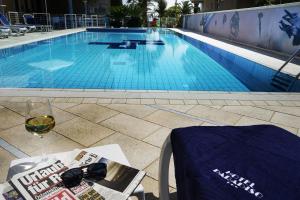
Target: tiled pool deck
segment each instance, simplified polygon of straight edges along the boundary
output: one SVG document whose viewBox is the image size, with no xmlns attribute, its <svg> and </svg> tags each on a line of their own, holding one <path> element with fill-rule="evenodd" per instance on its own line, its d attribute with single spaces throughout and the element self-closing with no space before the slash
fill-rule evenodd
<svg viewBox="0 0 300 200">
<path fill-rule="evenodd" d="M 140 91 L 86 90 L 31 89 L 0 89 L 0 138 L 29 155 L 37 155 L 43 152 L 49 153 L 65 151 L 80 148 L 116 143 L 120 145 L 133 167 L 146 170 L 147 176 L 143 182 L 148 199 L 158 199 L 158 160 L 162 144 L 164 140 L 173 128 L 197 125 L 240 125 L 263 124 L 274 124 L 290 131 L 300 137 L 300 93 L 243 93 L 209 92 Z M 38 96 L 48 96 L 51 100 L 57 124 L 53 131 L 47 135 L 43 140 L 31 135 L 25 131 L 24 122 L 25 103 L 28 98 L 39 102 Z M 0 147 L 0 182 L 4 181 L 9 162 L 16 157 L 6 150 Z M 172 192 L 176 192 L 173 168 L 171 166 L 170 188 Z M 68 33 L 73 30 L 66 30 L 59 33 Z M 50 36 L 58 33 L 46 33 Z M 4 43 L 0 39 L 0 46 Z"/>
</svg>

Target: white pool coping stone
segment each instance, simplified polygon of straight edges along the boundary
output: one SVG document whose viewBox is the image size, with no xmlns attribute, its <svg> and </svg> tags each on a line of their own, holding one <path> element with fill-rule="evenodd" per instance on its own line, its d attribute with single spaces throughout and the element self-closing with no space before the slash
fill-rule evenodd
<svg viewBox="0 0 300 200">
<path fill-rule="evenodd" d="M 0 88 L 0 97 L 34 97 L 38 96 L 45 97 L 68 97 L 89 98 L 94 97 L 101 98 L 124 99 L 163 99 L 198 100 L 214 99 L 231 100 L 269 100 L 296 101 L 300 101 L 300 93 L 293 93 L 261 92 L 231 92 L 209 91 L 178 91 L 156 90 L 121 90 L 99 89 L 71 89 L 49 88 Z M 43 34 L 38 38 L 26 40 L 11 44 L 3 45 L 0 41 L 0 48 L 6 48 L 38 41 L 62 36 L 78 32 L 86 31 L 82 28 L 80 29 L 71 29 L 59 31 L 54 31 L 47 34 Z M 190 32 L 186 32 L 178 29 L 171 29 L 182 34 L 201 39 L 215 45 L 218 47 L 228 48 L 232 50 L 236 48 L 241 48 L 210 38 Z M 254 55 L 264 57 L 264 55 L 244 49 L 248 57 L 253 57 Z M 273 62 L 277 62 L 277 59 L 270 57 L 267 58 Z"/>
<path fill-rule="evenodd" d="M 275 70 L 278 70 L 285 62 L 285 61 L 269 56 L 260 53 L 244 48 L 237 46 L 209 37 L 187 30 L 185 30 L 174 28 L 169 28 L 172 30 L 183 35 L 185 35 L 200 41 L 234 54 L 247 59 Z M 292 64 L 294 63 L 290 63 L 281 71 L 284 73 L 291 75 L 295 77 L 299 72 L 300 74 L 300 65 Z"/>
<path fill-rule="evenodd" d="M 67 35 L 85 31 L 87 29 L 83 28 L 77 28 L 75 29 L 55 30 L 56 31 L 46 32 L 39 32 L 27 33 L 23 36 L 12 36 L 8 38 L 4 39 L 0 39 L 0 49 L 10 48 L 13 47 L 27 44 L 44 40 L 50 39 Z"/>
<path fill-rule="evenodd" d="M 17 97 L 15 96 L 30 97 L 38 96 L 45 97 L 63 97 L 86 98 L 90 98 L 94 97 L 99 98 L 124 99 L 158 99 L 199 100 L 210 100 L 214 99 L 227 100 L 265 100 L 300 101 L 300 93 L 284 93 L 262 92 L 229 92 L 207 91 L 174 91 L 152 90 L 117 90 L 95 89 L 44 89 L 26 88 L 22 89 L 16 88 L 0 88 L 0 97 Z"/>
</svg>

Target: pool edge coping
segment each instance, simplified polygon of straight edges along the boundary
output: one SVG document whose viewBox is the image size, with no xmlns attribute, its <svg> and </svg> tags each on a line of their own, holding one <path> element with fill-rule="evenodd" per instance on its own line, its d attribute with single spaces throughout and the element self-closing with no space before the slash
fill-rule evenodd
<svg viewBox="0 0 300 200">
<path fill-rule="evenodd" d="M 176 28 L 168 28 L 171 30 L 182 35 L 186 36 L 199 41 L 210 45 L 216 48 L 218 48 L 231 53 L 235 55 L 259 64 L 276 71 L 285 63 L 285 61 L 277 58 L 254 51 L 245 47 L 238 46 L 233 44 L 229 43 L 226 41 L 205 35 L 199 33 L 192 30 Z M 289 63 L 281 72 L 295 77 L 299 72 L 300 74 L 300 65 Z M 300 80 L 300 76 L 298 79 Z M 299 71 L 296 70 L 299 69 Z"/>
<path fill-rule="evenodd" d="M 156 99 L 179 100 L 256 100 L 260 101 L 269 100 L 300 101 L 300 93 L 286 92 L 287 93 L 281 92 L 233 92 L 211 91 L 178 91 L 148 90 L 117 90 L 95 89 L 55 89 L 33 88 L 0 88 L 0 97 L 34 97 L 38 96 L 43 97 L 54 97 L 61 98 L 65 97 L 70 98 L 70 97 L 77 98 L 100 98 L 123 99 Z"/>
</svg>

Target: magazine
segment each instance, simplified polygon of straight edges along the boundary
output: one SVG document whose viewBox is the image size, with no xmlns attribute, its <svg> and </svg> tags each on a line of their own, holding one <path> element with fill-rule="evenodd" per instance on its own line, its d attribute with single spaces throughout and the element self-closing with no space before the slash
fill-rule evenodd
<svg viewBox="0 0 300 200">
<path fill-rule="evenodd" d="M 93 153 L 82 150 L 77 150 L 78 152 L 77 156 L 75 156 L 74 161 L 70 164 L 70 168 L 83 166 L 88 165 L 95 162 L 106 163 L 107 167 L 107 172 L 106 177 L 102 180 L 96 182 L 95 187 L 98 187 L 95 190 L 99 192 L 106 200 L 113 199 L 127 199 L 133 192 L 140 183 L 144 177 L 146 173 L 137 169 L 118 163 L 102 157 Z"/>
</svg>

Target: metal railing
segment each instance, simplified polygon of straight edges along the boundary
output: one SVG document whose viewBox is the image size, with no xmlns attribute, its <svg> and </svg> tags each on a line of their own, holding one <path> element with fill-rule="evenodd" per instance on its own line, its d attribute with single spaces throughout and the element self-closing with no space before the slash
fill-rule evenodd
<svg viewBox="0 0 300 200">
<path fill-rule="evenodd" d="M 106 16 L 98 15 L 94 15 L 76 14 L 64 14 L 64 19 L 65 29 L 75 28 L 86 27 L 98 27 L 102 26 L 106 27 L 109 23 L 108 24 L 108 19 Z"/>
<path fill-rule="evenodd" d="M 23 16 L 24 14 L 28 14 L 33 16 L 37 24 L 42 25 L 43 25 L 46 31 L 49 31 L 53 29 L 68 29 L 86 27 L 107 27 L 109 24 L 109 18 L 105 16 L 101 15 L 97 15 L 75 14 L 68 14 L 56 15 L 52 15 L 49 13 L 29 13 L 17 12 L 9 11 L 7 14 L 9 21 L 14 25 L 21 24 L 25 24 L 25 22 Z"/>
<path fill-rule="evenodd" d="M 176 27 L 177 23 L 177 19 L 174 17 L 175 18 L 171 17 L 162 17 L 160 20 L 161 25 L 162 23 L 162 27 L 167 28 L 165 27 L 169 28 L 173 28 Z"/>
<path fill-rule="evenodd" d="M 11 24 L 15 25 L 20 24 L 24 24 L 23 13 L 9 11 L 8 14 L 8 18 Z"/>
<path fill-rule="evenodd" d="M 288 59 L 277 71 L 275 75 L 275 76 L 279 74 L 293 59 L 300 53 L 300 49 L 299 49 L 295 51 Z"/>
</svg>

